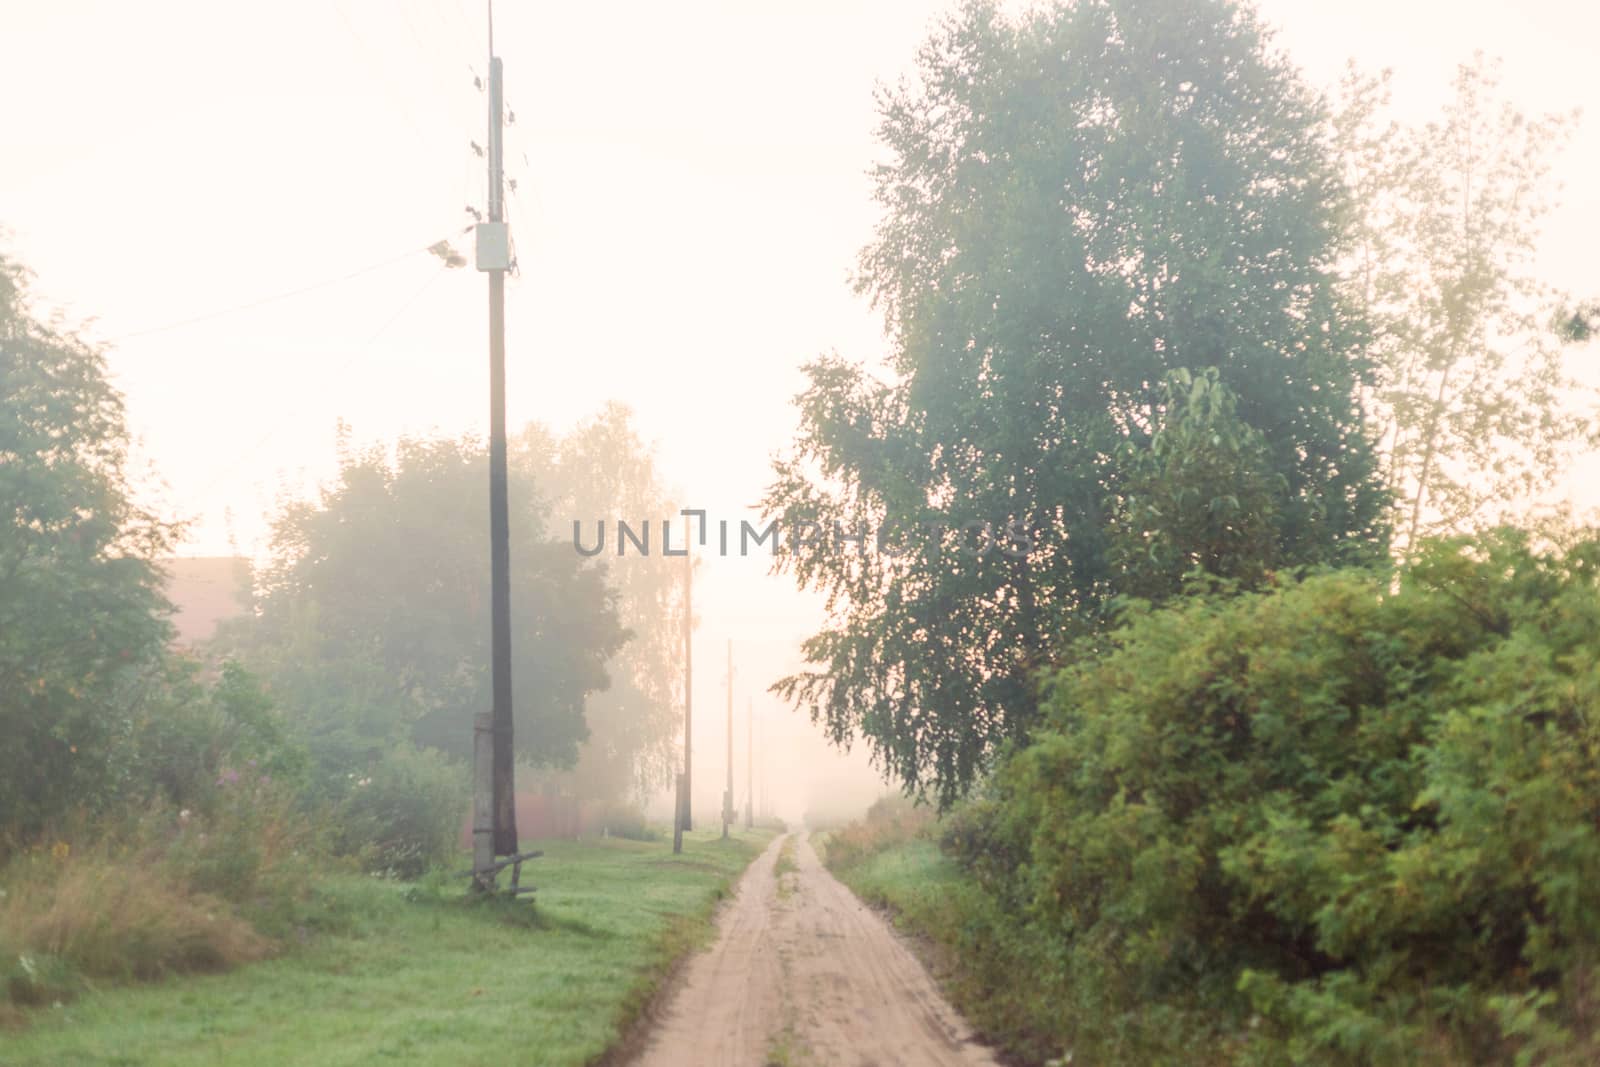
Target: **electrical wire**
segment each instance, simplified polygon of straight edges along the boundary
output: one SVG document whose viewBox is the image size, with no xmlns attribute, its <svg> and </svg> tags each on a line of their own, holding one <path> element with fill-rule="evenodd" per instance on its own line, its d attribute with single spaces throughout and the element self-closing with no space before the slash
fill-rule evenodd
<svg viewBox="0 0 1600 1067">
<path fill-rule="evenodd" d="M 381 83 L 403 120 L 426 149 L 431 143 L 417 121 L 414 106 L 403 98 L 386 75 L 374 52 L 344 10 L 340 0 L 333 0 L 333 6 L 341 23 L 354 41 L 362 54 L 363 60 Z"/>
<path fill-rule="evenodd" d="M 398 255 L 335 277 L 329 278 L 288 291 L 264 297 L 245 303 L 203 313 L 167 323 L 122 334 L 110 340 L 113 344 L 132 339 L 181 328 L 257 308 L 310 293 L 352 280 L 399 263 L 419 254 L 429 253 L 439 242 L 435 241 L 427 245 L 412 248 Z"/>
<path fill-rule="evenodd" d="M 429 10 L 448 34 L 455 39 L 455 47 L 468 56 L 478 56 L 478 45 L 474 32 L 467 22 L 465 13 L 457 3 L 454 8 L 456 18 L 452 20 L 441 11 L 441 5 L 436 2 L 428 5 Z"/>
<path fill-rule="evenodd" d="M 334 367 L 326 380 L 337 379 L 350 369 L 395 322 L 419 300 L 435 281 L 450 269 L 449 264 L 441 264 L 416 291 L 410 294 L 365 341 Z M 198 492 L 196 499 L 203 502 L 210 493 L 286 426 L 306 410 L 302 407 L 286 412 L 277 412 L 271 428 L 245 450 L 239 453 L 212 476 Z"/>
</svg>

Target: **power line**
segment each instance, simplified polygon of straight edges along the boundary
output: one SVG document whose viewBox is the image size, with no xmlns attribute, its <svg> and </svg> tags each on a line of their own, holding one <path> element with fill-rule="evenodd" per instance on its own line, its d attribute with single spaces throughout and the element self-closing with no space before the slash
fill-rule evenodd
<svg viewBox="0 0 1600 1067">
<path fill-rule="evenodd" d="M 203 313 L 160 325 L 123 334 L 111 339 L 111 344 L 131 339 L 168 331 L 254 309 L 273 303 L 293 298 L 351 280 L 396 264 L 422 253 L 432 253 L 440 242 L 433 242 L 428 245 L 412 248 L 398 255 L 347 273 L 284 292 L 261 298 L 245 303 Z"/>
<path fill-rule="evenodd" d="M 379 49 L 370 45 L 366 35 L 349 16 L 340 0 L 334 0 L 333 6 L 342 26 L 356 44 L 375 82 L 379 83 L 397 113 L 425 149 L 433 153 L 433 141 L 422 131 L 413 97 L 398 90 L 388 75 L 386 66 L 379 57 Z M 448 108 L 456 98 L 447 85 L 441 83 L 438 67 L 429 61 L 432 53 L 424 42 L 407 7 L 401 4 L 400 13 L 417 49 L 420 63 L 429 70 L 437 91 L 431 94 Z M 462 33 L 458 40 L 472 41 L 465 14 L 458 1 L 456 11 Z M 433 14 L 440 19 L 441 25 L 449 25 L 434 7 L 430 7 Z M 466 50 L 469 55 L 476 54 L 470 45 Z M 468 69 L 478 76 L 469 61 Z M 452 116 L 452 123 L 460 116 Z"/>
<path fill-rule="evenodd" d="M 334 0 L 333 6 L 341 22 L 361 52 L 365 63 L 383 86 L 392 103 L 396 104 L 398 113 L 426 150 L 431 143 L 416 120 L 414 106 L 408 98 L 403 98 L 386 75 L 376 55 L 344 10 L 339 0 Z"/>
<path fill-rule="evenodd" d="M 327 380 L 336 380 L 366 353 L 376 340 L 422 297 L 432 284 L 451 267 L 446 262 L 433 272 L 423 284 L 406 298 L 365 341 L 334 367 Z M 201 502 L 223 481 L 230 476 L 248 459 L 305 410 L 301 408 L 280 414 L 273 422 L 272 427 L 245 450 L 239 453 L 208 480 L 196 496 Z"/>
<path fill-rule="evenodd" d="M 418 29 L 408 4 L 399 4 L 398 10 L 417 49 L 419 64 L 427 70 L 436 90 L 431 94 L 435 102 L 453 112 L 461 97 L 456 93 L 454 80 L 443 81 L 439 63 L 434 61 L 453 51 L 458 47 L 436 34 L 432 39 L 432 45 L 424 41 L 424 36 Z M 439 25 L 460 40 L 459 33 L 453 33 L 454 28 L 440 19 Z M 437 8 L 429 7 L 435 18 L 439 18 Z M 451 113 L 451 122 L 458 121 L 459 116 Z"/>
<path fill-rule="evenodd" d="M 441 13 L 441 5 L 437 2 L 427 5 L 430 11 L 438 21 L 455 40 L 454 46 L 463 54 L 475 58 L 479 55 L 475 30 L 469 25 L 464 11 L 458 2 L 454 5 L 455 19 L 451 20 Z"/>
</svg>

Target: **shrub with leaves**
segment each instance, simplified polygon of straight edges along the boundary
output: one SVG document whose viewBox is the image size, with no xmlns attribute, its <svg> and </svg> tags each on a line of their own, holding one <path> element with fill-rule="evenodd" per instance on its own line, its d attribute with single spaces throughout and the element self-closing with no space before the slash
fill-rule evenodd
<svg viewBox="0 0 1600 1067">
<path fill-rule="evenodd" d="M 1197 568 L 1210 574 L 1254 585 L 1280 560 L 1281 516 L 1288 489 L 1284 475 L 1273 471 L 1265 436 L 1238 418 L 1236 397 L 1213 367 L 1197 373 L 1181 368 L 1166 375 L 1153 431 L 1147 441 L 1126 441 L 1119 453 L 1122 483 L 1107 505 L 1113 517 L 1109 538 L 1115 586 L 1132 595 L 1158 599 L 1182 589 L 1184 576 Z"/>
<path fill-rule="evenodd" d="M 119 798 L 119 756 L 126 741 L 127 705 L 145 675 L 159 664 L 169 628 L 157 561 L 170 549 L 175 530 L 133 500 L 126 469 L 128 438 L 121 397 L 107 379 L 103 353 L 65 327 L 43 320 L 30 304 L 25 270 L 0 254 L 0 532 L 0 844 L 0 856 L 76 806 L 109 807 Z"/>
<path fill-rule="evenodd" d="M 356 856 L 368 872 L 410 878 L 423 874 L 430 866 L 447 861 L 457 846 L 463 813 L 467 810 L 468 782 L 464 766 L 439 752 L 402 743 L 391 748 L 363 772 L 352 772 L 347 793 L 335 810 L 335 845 L 339 851 Z"/>
<path fill-rule="evenodd" d="M 599 824 L 606 835 L 630 840 L 647 842 L 663 840 L 664 835 L 660 829 L 651 825 L 642 809 L 635 804 L 617 803 L 604 808 Z"/>
<path fill-rule="evenodd" d="M 1133 606 L 1107 641 L 1049 679 L 1046 726 L 998 775 L 995 803 L 945 841 L 1004 889 L 1055 948 L 1066 1034 L 1087 1058 L 1192 1061 L 1198 1047 L 1269 1063 L 1557 1062 L 1589 1044 L 1600 909 L 1600 539 L 1537 547 L 1527 534 L 1503 530 L 1478 540 L 1434 543 L 1402 574 L 1343 572 L 1232 599 L 1197 597 L 1159 611 Z"/>
<path fill-rule="evenodd" d="M 155 793 L 177 807 L 209 808 L 221 787 L 242 774 L 292 786 L 304 785 L 309 761 L 304 745 L 295 737 L 256 677 L 232 660 L 225 661 L 208 677 L 205 663 L 173 654 L 132 704 L 127 747 L 119 759 L 126 784 L 123 793 L 139 801 Z"/>
<path fill-rule="evenodd" d="M 902 795 L 888 794 L 874 802 L 863 818 L 830 832 L 826 840 L 825 850 L 827 863 L 833 867 L 845 867 L 857 863 L 890 847 L 929 834 L 935 821 L 935 813 L 932 807 L 917 804 Z"/>
</svg>

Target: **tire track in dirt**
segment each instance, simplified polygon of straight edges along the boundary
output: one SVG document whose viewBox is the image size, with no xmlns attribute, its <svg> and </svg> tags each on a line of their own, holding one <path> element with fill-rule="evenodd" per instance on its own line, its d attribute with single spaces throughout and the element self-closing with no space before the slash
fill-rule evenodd
<svg viewBox="0 0 1600 1067">
<path fill-rule="evenodd" d="M 742 876 L 733 900 L 720 917 L 716 944 L 690 961 L 635 1062 L 635 1067 L 762 1067 L 769 1064 L 863 1067 L 992 1067 L 998 1062 L 973 1040 L 969 1027 L 946 1001 L 923 967 L 878 914 L 864 905 L 822 866 L 805 833 L 776 839 Z M 775 871 L 781 849 L 792 839 L 798 870 L 777 878 Z"/>
</svg>

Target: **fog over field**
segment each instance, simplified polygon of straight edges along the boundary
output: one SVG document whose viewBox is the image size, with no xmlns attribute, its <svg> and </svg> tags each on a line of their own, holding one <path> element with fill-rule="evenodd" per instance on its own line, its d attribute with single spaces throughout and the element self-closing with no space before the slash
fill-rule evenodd
<svg viewBox="0 0 1600 1067">
<path fill-rule="evenodd" d="M 3 5 L 0 89 L 11 102 L 0 174 L 0 217 L 43 305 L 94 319 L 87 333 L 108 343 L 112 379 L 125 393 L 146 498 L 189 518 L 182 554 L 264 556 L 268 514 L 332 476 L 339 420 L 357 443 L 386 443 L 405 433 L 483 433 L 486 423 L 482 277 L 414 251 L 443 238 L 470 252 L 467 205 L 483 206 L 483 98 L 473 81 L 486 75 L 480 11 L 450 0 L 288 2 L 269 5 L 72 3 Z M 905 72 L 943 3 L 901 0 L 892 3 L 503 5 L 495 37 L 507 69 L 509 213 L 521 272 L 508 284 L 509 421 L 567 429 L 613 400 L 628 404 L 677 498 L 718 518 L 756 520 L 773 453 L 793 439 L 801 362 L 826 350 L 873 361 L 885 350 L 880 317 L 847 283 L 877 217 L 868 170 L 877 158 L 873 87 Z M 1562 203 L 1546 220 L 1536 263 L 1545 281 L 1580 294 L 1596 289 L 1592 247 L 1600 216 L 1591 175 L 1600 170 L 1600 90 L 1593 74 L 1600 8 L 1563 2 L 1414 4 L 1264 0 L 1259 10 L 1314 86 L 1331 87 L 1351 56 L 1369 71 L 1392 67 L 1396 116 L 1416 120 L 1437 112 L 1455 66 L 1480 49 L 1502 59 L 1504 92 L 1528 112 L 1589 110 L 1553 163 Z M 697 590 L 696 750 L 702 770 L 721 775 L 726 640 L 735 640 L 738 747 L 747 698 L 757 701 L 772 805 L 796 818 L 822 793 L 865 803 L 881 788 L 860 748 L 844 756 L 765 690 L 800 664 L 796 643 L 817 628 L 820 604 L 754 559 L 706 557 Z M 1593 457 L 1571 467 L 1554 495 L 1585 509 L 1600 503 Z M 715 806 L 719 785 L 703 772 L 701 808 Z"/>
<path fill-rule="evenodd" d="M 1600 5 L 1591 0 L 623 0 L 603 5 L 499 0 L 0 0 L 0 1065 L 537 1064 L 552 1067 L 1064 1067 L 1579 1067 L 1600 1061 Z"/>
</svg>

